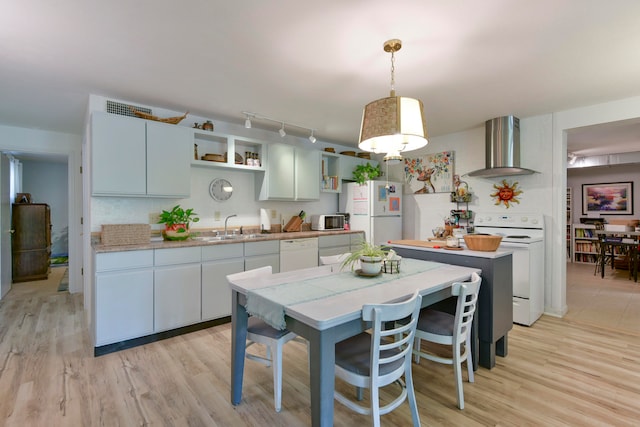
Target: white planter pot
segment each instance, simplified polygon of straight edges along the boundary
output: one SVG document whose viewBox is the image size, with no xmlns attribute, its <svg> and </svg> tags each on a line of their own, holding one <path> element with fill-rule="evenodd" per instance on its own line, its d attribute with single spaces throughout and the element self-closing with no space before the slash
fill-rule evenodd
<svg viewBox="0 0 640 427">
<path fill-rule="evenodd" d="M 382 261 L 382 257 L 374 257 L 360 256 L 360 263 L 362 272 L 366 274 L 377 274 L 381 271 Z"/>
</svg>

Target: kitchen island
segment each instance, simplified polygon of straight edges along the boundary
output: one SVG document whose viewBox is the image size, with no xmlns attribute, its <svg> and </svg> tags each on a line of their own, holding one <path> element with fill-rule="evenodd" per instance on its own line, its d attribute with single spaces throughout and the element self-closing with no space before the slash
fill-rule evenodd
<svg viewBox="0 0 640 427">
<path fill-rule="evenodd" d="M 499 250 L 492 252 L 473 251 L 465 248 L 458 250 L 431 247 L 427 247 L 427 242 L 397 240 L 389 243 L 396 253 L 402 257 L 433 261 L 454 265 L 478 268 L 482 269 L 482 283 L 479 294 L 477 314 L 477 346 L 475 339 L 472 344 L 474 359 L 474 369 L 479 365 L 490 369 L 495 366 L 495 355 L 506 357 L 508 350 L 508 332 L 513 328 L 513 285 L 512 252 L 507 250 Z M 451 312 L 455 311 L 455 301 L 446 301 L 435 308 Z"/>
</svg>

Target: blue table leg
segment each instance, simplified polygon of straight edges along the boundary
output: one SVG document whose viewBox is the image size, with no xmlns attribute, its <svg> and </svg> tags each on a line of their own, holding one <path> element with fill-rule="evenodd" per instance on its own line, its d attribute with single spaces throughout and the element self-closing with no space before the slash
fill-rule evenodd
<svg viewBox="0 0 640 427">
<path fill-rule="evenodd" d="M 234 406 L 240 404 L 242 397 L 243 374 L 244 370 L 245 352 L 247 333 L 248 315 L 244 306 L 239 301 L 239 295 L 237 291 L 232 291 L 232 329 L 231 352 L 231 402 Z"/>
</svg>

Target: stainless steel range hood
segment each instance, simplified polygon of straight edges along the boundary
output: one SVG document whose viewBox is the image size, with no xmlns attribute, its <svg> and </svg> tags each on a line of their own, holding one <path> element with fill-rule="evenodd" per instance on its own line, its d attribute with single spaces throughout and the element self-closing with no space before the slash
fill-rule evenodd
<svg viewBox="0 0 640 427">
<path fill-rule="evenodd" d="M 485 148 L 486 168 L 474 171 L 467 174 L 468 176 L 475 177 L 489 178 L 520 175 L 526 175 L 536 173 L 535 171 L 520 167 L 520 137 L 519 118 L 512 116 L 504 116 L 487 121 L 485 125 L 486 129 L 486 146 Z"/>
</svg>

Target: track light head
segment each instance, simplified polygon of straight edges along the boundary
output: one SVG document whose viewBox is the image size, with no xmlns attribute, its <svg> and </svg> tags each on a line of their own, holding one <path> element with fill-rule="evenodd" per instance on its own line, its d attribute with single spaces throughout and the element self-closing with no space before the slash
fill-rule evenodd
<svg viewBox="0 0 640 427">
<path fill-rule="evenodd" d="M 310 142 L 312 143 L 316 143 L 317 140 L 314 135 L 314 131 L 312 128 L 311 133 L 311 135 L 309 137 Z"/>
<path fill-rule="evenodd" d="M 245 121 L 245 125 L 244 123 L 245 128 L 249 129 L 253 126 L 252 125 L 250 118 L 249 119 L 248 115 Z"/>
<path fill-rule="evenodd" d="M 279 129 L 279 133 L 281 137 L 285 137 L 286 135 L 286 133 L 284 129 L 284 123 L 282 123 L 282 126 L 280 130 Z"/>
</svg>

